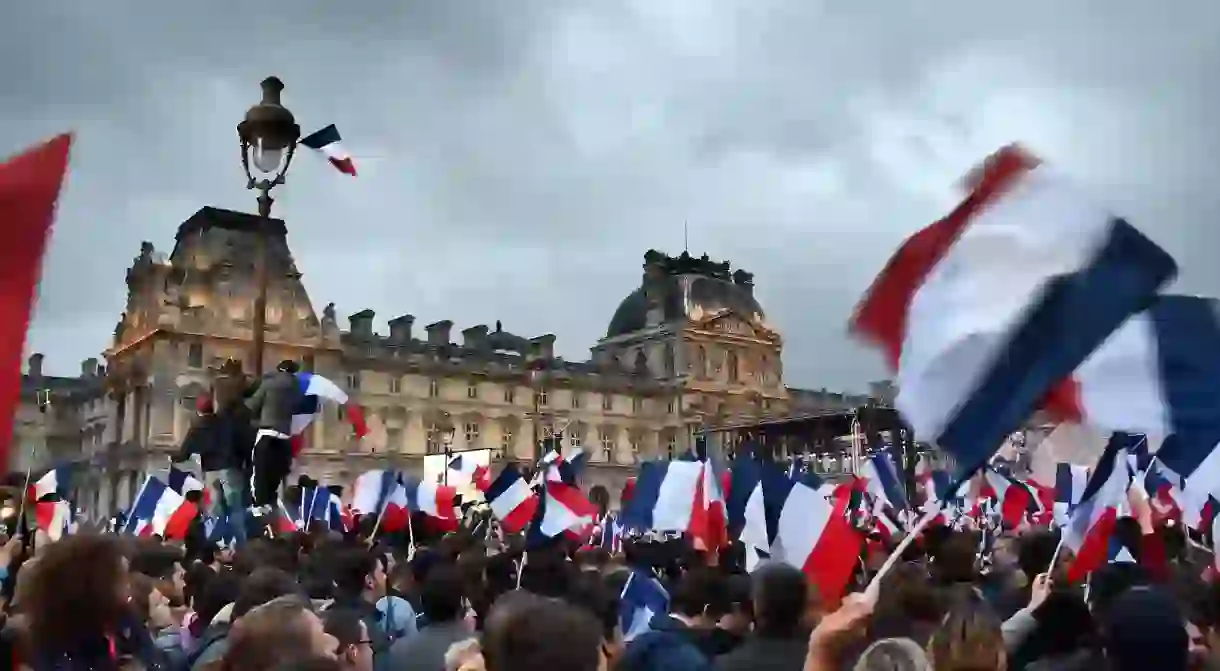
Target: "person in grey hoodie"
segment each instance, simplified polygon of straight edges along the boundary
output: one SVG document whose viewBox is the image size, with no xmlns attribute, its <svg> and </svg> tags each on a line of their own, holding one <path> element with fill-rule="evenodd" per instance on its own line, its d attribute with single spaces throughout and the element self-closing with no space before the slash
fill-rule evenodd
<svg viewBox="0 0 1220 671">
<path fill-rule="evenodd" d="M 246 402 L 255 422 L 256 433 L 251 462 L 251 480 L 253 484 L 253 503 L 265 513 L 277 504 L 281 486 L 291 471 L 293 455 L 290 437 L 292 416 L 301 408 L 304 395 L 300 382 L 296 375 L 298 367 L 294 361 L 286 360 L 279 364 L 276 371 L 265 376 L 259 381 Z"/>
</svg>

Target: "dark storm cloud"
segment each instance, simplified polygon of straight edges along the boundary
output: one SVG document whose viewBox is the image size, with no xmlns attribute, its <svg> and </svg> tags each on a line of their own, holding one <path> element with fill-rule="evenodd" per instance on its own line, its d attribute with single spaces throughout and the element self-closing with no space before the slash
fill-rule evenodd
<svg viewBox="0 0 1220 671">
<path fill-rule="evenodd" d="M 59 372 L 104 347 L 124 302 L 123 272 L 143 239 L 168 250 L 177 224 L 203 204 L 252 210 L 239 168 L 234 127 L 268 73 L 286 80 L 285 98 L 306 131 L 334 121 L 360 163 L 361 178 L 347 180 L 307 153 L 295 165 L 276 203 L 315 304 L 335 301 L 344 314 L 371 306 L 383 318 L 410 311 L 425 323 L 447 317 L 463 326 L 497 320 L 521 334 L 557 333 L 561 352 L 577 358 L 600 336 L 618 301 L 638 283 L 642 253 L 651 246 L 679 252 L 688 221 L 691 247 L 754 271 L 767 315 L 787 336 L 786 376 L 793 385 L 861 388 L 880 371 L 874 358 L 846 341 L 843 326 L 854 302 L 897 241 L 944 210 L 958 175 L 1001 142 L 1022 139 L 1102 193 L 1180 258 L 1184 289 L 1218 295 L 1215 159 L 1220 153 L 1216 84 L 1220 77 L 1220 7 L 1201 0 L 1175 3 L 1172 10 L 1133 0 L 1010 3 L 950 2 L 839 3 L 784 0 L 570 0 L 364 2 L 213 3 L 61 2 L 19 3 L 0 31 L 0 153 L 70 126 L 79 131 L 70 184 L 61 211 L 31 341 Z"/>
</svg>

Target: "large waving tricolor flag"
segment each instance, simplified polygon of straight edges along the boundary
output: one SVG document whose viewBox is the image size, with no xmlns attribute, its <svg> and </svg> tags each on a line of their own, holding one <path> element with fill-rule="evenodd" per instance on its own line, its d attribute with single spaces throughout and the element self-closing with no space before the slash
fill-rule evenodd
<svg viewBox="0 0 1220 671">
<path fill-rule="evenodd" d="M 64 134 L 0 164 L 0 221 L 4 222 L 4 242 L 0 256 L 0 438 L 0 473 L 7 473 L 13 433 L 13 424 L 20 401 L 22 356 L 35 299 L 42 261 L 54 219 L 55 208 L 67 170 L 72 136 Z"/>
<path fill-rule="evenodd" d="M 485 491 L 485 498 L 493 514 L 500 522 L 504 530 L 511 533 L 521 532 L 533 518 L 540 501 L 515 464 L 508 464 Z"/>
<path fill-rule="evenodd" d="M 323 376 L 308 372 L 300 372 L 296 374 L 303 394 L 300 407 L 295 410 L 290 424 L 291 441 L 294 454 L 298 454 L 304 447 L 306 429 L 310 426 L 321 409 L 320 402 L 326 400 L 343 407 L 347 420 L 352 427 L 357 438 L 363 438 L 367 433 L 367 427 L 361 406 L 351 401 L 348 395 L 336 384 Z"/>
<path fill-rule="evenodd" d="M 921 440 L 936 444 L 953 457 L 962 476 L 979 468 L 1050 394 L 1063 393 L 1063 383 L 1120 325 L 1155 302 L 1158 290 L 1177 274 L 1174 259 L 1132 226 L 1089 201 L 1068 181 L 1012 145 L 991 156 L 966 199 L 946 217 L 910 237 L 892 257 L 858 307 L 850 325 L 853 332 L 881 348 L 897 376 L 896 406 Z"/>
<path fill-rule="evenodd" d="M 176 492 L 158 478 L 149 475 L 139 491 L 129 513 L 128 531 L 133 529 L 137 520 L 147 521 L 153 534 L 157 534 L 167 539 L 184 539 L 190 524 L 198 514 L 198 507 L 194 504 L 186 501 L 182 495 Z"/>
<path fill-rule="evenodd" d="M 332 165 L 342 173 L 355 177 L 357 173 L 353 160 L 342 145 L 340 135 L 335 125 L 331 124 L 311 134 L 300 140 L 301 145 L 319 152 L 325 156 Z"/>
</svg>

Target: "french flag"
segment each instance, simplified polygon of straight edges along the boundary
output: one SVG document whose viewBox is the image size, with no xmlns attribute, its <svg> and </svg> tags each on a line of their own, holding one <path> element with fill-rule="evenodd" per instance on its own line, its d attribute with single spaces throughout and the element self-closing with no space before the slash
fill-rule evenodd
<svg viewBox="0 0 1220 671">
<path fill-rule="evenodd" d="M 862 465 L 861 476 L 865 481 L 866 490 L 876 501 L 881 501 L 897 510 L 904 510 L 909 508 L 896 466 L 888 451 L 878 451 L 869 456 Z"/>
<path fill-rule="evenodd" d="M 767 529 L 775 531 L 769 549 L 771 559 L 785 562 L 803 571 L 809 579 L 818 585 L 823 597 L 833 602 L 842 596 L 858 560 L 865 537 L 847 520 L 852 497 L 838 497 L 831 501 L 816 490 L 800 482 L 794 482 L 786 477 L 764 478 L 762 488 L 764 513 L 767 519 Z"/>
<path fill-rule="evenodd" d="M 503 529 L 511 533 L 517 533 L 523 530 L 534 517 L 539 503 L 538 497 L 534 492 L 515 464 L 508 464 L 485 491 L 485 498 L 493 514 L 500 522 Z"/>
<path fill-rule="evenodd" d="M 1083 365 L 1076 375 L 1075 409 L 1091 424 L 1109 430 L 1132 432 L 1164 437 L 1155 459 L 1184 483 L 1183 493 L 1190 509 L 1199 510 L 1211 495 L 1220 494 L 1220 385 L 1220 302 L 1206 298 L 1170 295 L 1161 297 L 1149 310 L 1134 318 Z"/>
<path fill-rule="evenodd" d="M 1106 563 L 1109 558 L 1110 539 L 1118 517 L 1118 509 L 1125 504 L 1131 481 L 1130 469 L 1127 463 L 1128 445 L 1132 444 L 1129 435 L 1118 433 L 1113 435 L 1089 480 L 1079 504 L 1071 510 L 1069 522 L 1063 531 L 1063 545 L 1074 552 L 1075 558 L 1068 570 L 1069 581 L 1077 582 Z"/>
<path fill-rule="evenodd" d="M 698 490 L 704 477 L 703 463 L 695 461 L 658 461 L 645 462 L 640 468 L 631 500 L 623 510 L 622 521 L 626 528 L 638 531 L 687 532 L 691 525 Z"/>
<path fill-rule="evenodd" d="M 371 470 L 358 477 L 353 486 L 351 509 L 356 514 L 380 518 L 379 530 L 387 532 L 399 531 L 408 527 L 410 512 L 406 489 L 401 485 L 399 472 L 391 470 Z"/>
<path fill-rule="evenodd" d="M 55 495 L 62 499 L 66 498 L 70 490 L 70 470 L 65 467 L 57 467 L 49 470 L 34 483 L 29 488 L 28 496 L 30 500 L 37 502 L 48 496 Z"/>
<path fill-rule="evenodd" d="M 210 504 L 211 494 L 205 486 L 204 482 L 195 477 L 190 473 L 171 465 L 169 471 L 167 478 L 169 487 L 184 497 L 189 493 L 195 491 L 201 492 L 201 500 L 206 508 Z"/>
<path fill-rule="evenodd" d="M 300 140 L 301 145 L 319 152 L 324 155 L 333 166 L 342 173 L 355 177 L 357 173 L 352 157 L 347 152 L 342 145 L 340 135 L 335 125 L 331 124 L 311 134 Z"/>
<path fill-rule="evenodd" d="M 307 372 L 298 372 L 297 376 L 303 395 L 299 406 L 294 412 L 290 422 L 290 434 L 294 455 L 299 453 L 304 448 L 305 432 L 320 411 L 320 400 L 326 400 L 342 406 L 357 438 L 363 438 L 368 432 L 362 408 L 350 400 L 349 396 L 337 385 L 325 377 Z"/>
<path fill-rule="evenodd" d="M 1177 274 L 1174 259 L 1134 227 L 1087 200 L 1069 182 L 1019 148 L 1007 146 L 987 161 L 966 199 L 945 218 L 916 233 L 899 248 L 860 303 L 850 325 L 853 332 L 881 348 L 896 375 L 899 391 L 895 405 L 922 440 L 934 443 L 953 457 L 962 476 L 980 468 L 1039 404 L 1063 392 L 1064 382 L 1121 324 L 1154 304 L 1158 290 Z"/>
<path fill-rule="evenodd" d="M 696 550 L 706 551 L 718 549 L 728 544 L 728 540 L 725 498 L 721 489 L 721 481 L 711 460 L 700 461 L 701 471 L 696 488 L 692 516 L 687 531 Z"/>
<path fill-rule="evenodd" d="M 298 509 L 291 509 L 280 499 L 277 503 L 277 507 L 271 513 L 269 524 L 272 530 L 276 534 L 287 534 L 300 530 L 305 527 L 305 522 L 300 516 Z"/>
<path fill-rule="evenodd" d="M 198 514 L 198 507 L 188 501 L 155 476 L 148 476 L 131 507 L 128 525 L 132 525 L 131 520 L 148 520 L 152 533 L 167 539 L 184 539 L 191 523 Z"/>
<path fill-rule="evenodd" d="M 459 522 L 455 509 L 457 493 L 455 488 L 425 481 L 412 477 L 404 478 L 403 486 L 407 505 L 410 510 L 420 512 L 442 523 L 442 527 L 447 531 L 454 531 L 458 528 Z"/>
<path fill-rule="evenodd" d="M 544 485 L 534 517 L 527 533 L 527 545 L 536 547 L 549 539 L 562 534 L 573 536 L 587 535 L 598 512 L 596 506 L 589 501 L 577 487 L 563 483 L 549 482 Z"/>
<path fill-rule="evenodd" d="M 451 471 L 460 474 L 470 480 L 479 491 L 486 491 L 491 483 L 489 470 L 487 466 L 479 464 L 471 457 L 458 454 L 449 461 L 447 468 Z"/>
<path fill-rule="evenodd" d="M 68 533 L 73 517 L 71 503 L 61 500 L 34 503 L 37 527 L 43 530 L 51 541 L 56 541 Z"/>
<path fill-rule="evenodd" d="M 580 477 L 588 461 L 589 455 L 582 447 L 567 447 L 561 451 L 557 449 L 547 453 L 542 460 L 545 468 L 545 478 L 547 482 L 558 482 L 570 485 L 578 485 Z"/>
<path fill-rule="evenodd" d="M 982 494 L 994 498 L 1004 524 L 1011 528 L 1017 527 L 1024 521 L 1027 514 L 1038 511 L 1038 499 L 1028 486 L 1009 476 L 1000 473 L 988 467 L 983 474 L 983 481 Z"/>
<path fill-rule="evenodd" d="M 1058 525 L 1065 526 L 1069 520 L 1069 512 L 1081 502 L 1088 482 L 1088 471 L 1087 467 L 1074 464 L 1059 462 L 1056 467 L 1056 476 L 1054 514 L 1054 519 Z"/>
</svg>

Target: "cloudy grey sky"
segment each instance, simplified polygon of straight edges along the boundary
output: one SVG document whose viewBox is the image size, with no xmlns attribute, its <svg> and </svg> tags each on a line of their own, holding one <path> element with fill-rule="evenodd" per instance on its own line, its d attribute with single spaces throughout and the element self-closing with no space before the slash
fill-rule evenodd
<svg viewBox="0 0 1220 671">
<path fill-rule="evenodd" d="M 288 83 L 284 98 L 307 132 L 333 121 L 357 158 L 362 177 L 347 179 L 311 154 L 299 157 L 276 205 L 316 307 L 334 300 L 343 314 L 373 307 L 380 321 L 410 311 L 422 324 L 448 317 L 461 327 L 497 320 L 524 336 L 553 332 L 565 357 L 585 357 L 621 298 L 638 284 L 645 249 L 681 250 L 687 220 L 692 248 L 754 271 L 765 310 L 787 338 L 786 368 L 789 385 L 859 389 L 882 372 L 876 359 L 844 338 L 844 322 L 861 292 L 898 240 L 946 209 L 957 176 L 985 153 L 1010 140 L 1022 140 L 1099 190 L 1180 259 L 1183 290 L 1220 295 L 1220 187 L 1220 3 L 1204 0 L 1032 0 L 1018 4 L 970 0 L 847 2 L 816 0 L 301 0 L 291 3 L 48 0 L 15 3 L 0 26 L 0 156 L 68 127 L 79 133 L 29 347 L 46 352 L 53 372 L 75 373 L 78 361 L 105 348 L 124 300 L 123 273 L 144 239 L 168 250 L 178 224 L 202 205 L 254 209 L 240 173 L 234 125 L 257 96 L 259 79 L 275 73 Z"/>
</svg>

